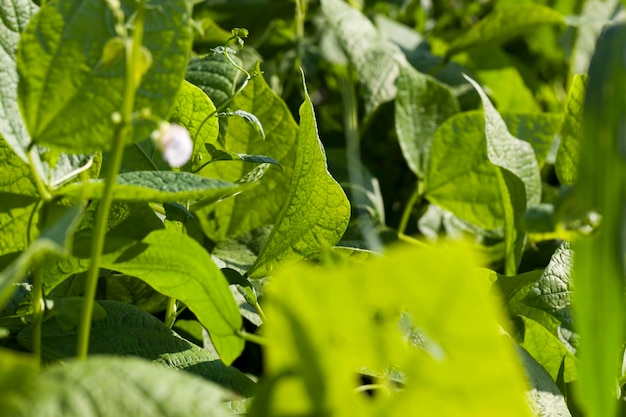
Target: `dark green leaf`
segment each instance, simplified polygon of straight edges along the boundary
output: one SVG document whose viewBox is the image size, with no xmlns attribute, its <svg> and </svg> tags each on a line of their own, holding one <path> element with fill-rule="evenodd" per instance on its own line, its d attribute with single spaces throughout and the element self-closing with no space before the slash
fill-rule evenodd
<svg viewBox="0 0 626 417">
<path fill-rule="evenodd" d="M 188 64 L 186 78 L 189 82 L 200 88 L 214 103 L 218 107 L 225 103 L 234 93 L 237 79 L 240 72 L 221 54 L 211 54 L 204 57 L 195 57 L 190 60 Z"/>
<path fill-rule="evenodd" d="M 214 416 L 228 416 L 220 403 L 233 397 L 228 391 L 208 381 L 170 370 L 156 367 L 144 360 L 132 358 L 95 357 L 86 361 L 72 362 L 51 367 L 34 379 L 25 387 L 3 404 L 3 411 L 12 416 L 23 417 L 36 415 L 54 417 L 86 417 L 119 416 L 152 417 L 156 415 L 165 417 Z"/>
<path fill-rule="evenodd" d="M 241 190 L 239 185 L 216 179 L 206 178 L 186 172 L 158 171 L 139 171 L 119 174 L 117 178 L 117 184 L 113 191 L 114 198 L 118 200 L 137 201 L 150 201 L 159 202 L 193 200 L 202 200 L 213 202 Z M 104 180 L 92 180 L 86 183 L 74 183 L 62 189 L 59 193 L 77 198 L 100 198 L 104 189 L 105 184 Z"/>
<path fill-rule="evenodd" d="M 447 55 L 450 56 L 462 51 L 475 47 L 492 43 L 502 43 L 535 27 L 550 24 L 565 24 L 563 16 L 555 10 L 546 6 L 535 4 L 520 4 L 518 5 L 510 5 L 495 11 L 488 15 L 473 27 L 463 36 L 456 39 L 448 48 Z"/>
<path fill-rule="evenodd" d="M 99 301 L 98 305 L 107 313 L 103 319 L 94 319 L 91 332 L 89 350 L 90 354 L 102 354 L 126 356 L 137 356 L 161 365 L 181 369 L 200 376 L 244 396 L 252 396 L 254 391 L 254 383 L 235 368 L 226 366 L 217 356 L 175 335 L 158 319 L 136 307 L 115 301 Z M 65 328 L 56 318 L 45 322 L 42 327 L 42 344 L 45 357 L 49 359 L 67 359 L 75 356 L 78 328 Z M 20 343 L 30 348 L 32 328 L 28 327 L 19 334 Z"/>
<path fill-rule="evenodd" d="M 424 176 L 430 156 L 430 150 L 432 143 L 432 139 L 439 125 L 448 118 L 459 111 L 459 105 L 451 90 L 431 77 L 419 72 L 408 65 L 401 65 L 397 85 L 398 91 L 395 106 L 395 124 L 399 142 L 405 159 L 410 169 L 420 177 Z"/>
</svg>

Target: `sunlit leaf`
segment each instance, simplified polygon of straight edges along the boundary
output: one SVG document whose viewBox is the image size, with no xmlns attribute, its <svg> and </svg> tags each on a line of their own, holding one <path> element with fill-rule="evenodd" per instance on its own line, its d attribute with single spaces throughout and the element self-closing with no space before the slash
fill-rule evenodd
<svg viewBox="0 0 626 417">
<path fill-rule="evenodd" d="M 298 133 L 298 144 L 293 179 L 289 195 L 260 254 L 248 273 L 251 278 L 259 278 L 270 274 L 279 263 L 298 260 L 337 243 L 346 229 L 350 216 L 350 205 L 344 192 L 328 171 L 323 147 L 319 139 L 313 106 L 305 87 L 305 100 L 300 109 L 300 125 Z"/>
</svg>

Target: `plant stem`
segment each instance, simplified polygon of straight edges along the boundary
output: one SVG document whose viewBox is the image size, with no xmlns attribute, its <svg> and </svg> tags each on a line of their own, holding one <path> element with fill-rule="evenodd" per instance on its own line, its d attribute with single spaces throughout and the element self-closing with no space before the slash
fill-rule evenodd
<svg viewBox="0 0 626 417">
<path fill-rule="evenodd" d="M 33 178 L 38 192 L 41 198 L 45 201 L 49 201 L 53 198 L 47 187 L 42 180 L 36 167 L 35 161 L 35 157 L 39 158 L 37 151 L 36 145 L 33 144 L 32 148 L 27 152 L 27 156 L 31 172 Z"/>
<path fill-rule="evenodd" d="M 267 345 L 267 340 L 264 338 L 260 336 L 255 335 L 242 330 L 238 331 L 237 330 L 237 335 L 243 339 L 250 342 L 260 345 Z"/>
<path fill-rule="evenodd" d="M 166 326 L 171 329 L 172 328 L 178 314 L 177 313 L 176 299 L 172 297 L 171 296 L 168 300 L 167 307 L 166 306 L 165 324 Z"/>
<path fill-rule="evenodd" d="M 402 235 L 404 234 L 414 206 L 420 201 L 423 194 L 423 181 L 419 178 L 417 185 L 414 191 L 410 197 L 404 209 L 398 229 L 398 233 Z"/>
<path fill-rule="evenodd" d="M 144 0 L 139 3 L 135 18 L 131 42 L 126 42 L 126 59 L 125 88 L 120 112 L 121 122 L 116 130 L 111 155 L 110 164 L 107 171 L 104 191 L 98 208 L 90 256 L 91 262 L 87 275 L 81 321 L 79 328 L 77 350 L 77 358 L 83 360 L 87 359 L 91 325 L 101 258 L 110 210 L 113 200 L 112 192 L 121 164 L 126 139 L 132 129 L 132 113 L 134 106 L 135 96 L 139 80 L 136 76 L 137 66 L 141 59 L 141 50 L 143 38 L 144 22 Z"/>
<path fill-rule="evenodd" d="M 32 329 L 32 351 L 37 360 L 38 367 L 40 367 L 42 359 L 41 352 L 41 346 L 42 326 L 44 306 L 43 293 L 43 263 L 46 260 L 42 260 L 42 262 L 35 266 L 33 272 L 33 284 L 31 297 L 32 309 L 31 321 Z"/>
<path fill-rule="evenodd" d="M 259 303 L 257 302 L 254 307 L 255 307 L 256 310 L 261 319 L 262 319 L 263 323 L 266 323 L 267 319 Z"/>
<path fill-rule="evenodd" d="M 341 91 L 344 110 L 343 114 L 346 143 L 347 163 L 350 183 L 358 185 L 366 189 L 364 185 L 363 168 L 360 156 L 360 137 L 358 123 L 358 112 L 356 95 L 352 81 L 345 76 L 339 75 L 338 81 Z M 369 248 L 374 251 L 381 251 L 383 247 L 382 243 L 373 226 L 370 218 L 363 214 L 360 215 L 359 222 L 363 236 Z M 363 197 L 353 191 L 351 204 L 358 206 L 366 204 Z"/>
</svg>

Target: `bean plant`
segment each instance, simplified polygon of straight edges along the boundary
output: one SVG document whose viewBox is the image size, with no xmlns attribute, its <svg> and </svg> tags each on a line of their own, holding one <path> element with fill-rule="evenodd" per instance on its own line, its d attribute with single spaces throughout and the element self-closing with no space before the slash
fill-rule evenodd
<svg viewBox="0 0 626 417">
<path fill-rule="evenodd" d="M 0 416 L 9 416 L 345 416 L 615 416 L 623 414 L 624 360 L 624 231 L 626 192 L 626 27 L 618 0 L 551 1 L 285 0 L 0 0 Z"/>
</svg>

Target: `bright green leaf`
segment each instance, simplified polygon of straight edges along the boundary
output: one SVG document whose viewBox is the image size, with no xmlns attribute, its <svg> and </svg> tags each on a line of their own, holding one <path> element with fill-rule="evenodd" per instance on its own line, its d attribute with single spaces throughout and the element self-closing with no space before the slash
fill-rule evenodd
<svg viewBox="0 0 626 417">
<path fill-rule="evenodd" d="M 229 365 L 243 351 L 244 341 L 236 334 L 242 326 L 242 320 L 235 302 L 228 287 L 228 283 L 205 249 L 190 237 L 177 232 L 166 230 L 158 230 L 149 234 L 139 242 L 123 237 L 114 237 L 107 240 L 101 266 L 108 269 L 139 278 L 160 293 L 184 302 L 207 329 L 222 360 Z M 75 245 L 78 251 L 75 257 L 52 266 L 44 275 L 44 285 L 48 290 L 54 287 L 68 276 L 87 270 L 89 253 L 88 248 L 89 237 L 85 237 L 85 243 Z"/>
<path fill-rule="evenodd" d="M 399 142 L 405 159 L 410 169 L 417 175 L 421 177 L 425 174 L 427 164 L 430 158 L 430 150 L 432 143 L 432 139 L 439 125 L 448 118 L 459 111 L 459 105 L 451 90 L 431 77 L 419 72 L 408 65 L 401 65 L 397 85 L 398 91 L 395 106 L 395 124 Z"/>
<path fill-rule="evenodd" d="M 544 368 L 523 348 L 518 348 L 518 353 L 525 368 L 528 381 L 530 385 L 530 391 L 526 394 L 534 416 L 539 417 L 571 417 L 565 398 Z"/>
<path fill-rule="evenodd" d="M 173 334 L 160 320 L 136 307 L 115 301 L 99 301 L 98 305 L 106 311 L 106 316 L 100 320 L 94 319 L 90 339 L 89 354 L 102 354 L 126 356 L 138 356 L 164 366 L 181 369 L 202 377 L 244 396 L 253 396 L 254 383 L 236 369 L 225 365 L 217 356 Z M 66 329 L 55 318 L 44 322 L 42 329 L 42 343 L 44 356 L 49 359 L 58 360 L 72 358 L 75 354 L 77 339 L 77 327 Z M 28 327 L 19 334 L 18 339 L 24 346 L 30 347 L 32 335 L 32 328 Z"/>
<path fill-rule="evenodd" d="M 340 0 L 321 0 L 322 10 L 340 44 L 356 71 L 364 91 L 365 109 L 368 116 L 374 112 L 381 104 L 395 99 L 397 89 L 395 83 L 400 71 L 399 64 L 407 63 L 404 56 L 398 47 L 384 38 L 378 31 L 369 19 L 356 9 Z"/>
<path fill-rule="evenodd" d="M 496 284 L 504 294 L 507 307 L 511 313 L 524 316 L 541 324 L 557 338 L 573 353 L 578 347 L 578 336 L 575 332 L 572 309 L 572 251 L 568 243 L 563 243 L 554 253 L 548 265 L 544 271 L 535 271 L 513 277 L 501 277 Z"/>
<path fill-rule="evenodd" d="M 38 230 L 39 213 L 38 208 L 39 201 L 35 198 L 27 196 L 7 193 L 0 193 L 0 256 L 12 252 L 18 252 L 26 249 L 30 242 L 36 238 Z"/>
<path fill-rule="evenodd" d="M 71 238 L 79 220 L 83 213 L 82 205 L 78 204 L 65 210 L 62 216 L 53 224 L 47 228 L 38 236 L 36 240 L 29 245 L 7 268 L 0 272 L 0 306 L 3 306 L 16 288 L 14 284 L 25 277 L 32 265 L 50 255 L 61 256 L 67 255 L 71 250 Z"/>
<path fill-rule="evenodd" d="M 225 139 L 228 150 L 239 154 L 256 155 L 266 155 L 279 163 L 282 169 L 270 168 L 255 187 L 230 199 L 224 200 L 213 206 L 197 213 L 205 234 L 215 241 L 222 241 L 250 231 L 261 226 L 274 223 L 289 193 L 295 159 L 297 132 L 298 127 L 285 103 L 273 92 L 260 74 L 251 80 L 247 87 L 232 101 L 232 107 L 245 109 L 256 115 L 264 127 L 266 139 L 262 140 L 256 131 L 239 118 L 231 118 L 229 122 L 228 133 Z M 198 173 L 209 178 L 220 178 L 227 181 L 237 181 L 249 171 L 249 164 L 229 161 L 210 163 Z M 261 72 L 257 66 L 257 72 Z"/>
<path fill-rule="evenodd" d="M 153 201 L 157 202 L 191 200 L 207 200 L 213 202 L 241 190 L 239 185 L 216 179 L 205 178 L 186 172 L 158 171 L 139 171 L 120 174 L 117 178 L 117 184 L 113 190 L 113 195 L 116 200 L 139 201 Z M 104 180 L 91 180 L 86 183 L 74 183 L 61 190 L 61 194 L 79 198 L 100 198 L 104 189 L 105 184 Z"/>
<path fill-rule="evenodd" d="M 117 36 L 112 24 L 115 20 L 106 2 L 98 0 L 69 0 L 59 3 L 50 3 L 32 18 L 20 41 L 17 59 L 19 76 L 19 100 L 24 120 L 33 142 L 40 144 L 53 145 L 69 151 L 88 152 L 110 148 L 115 128 L 111 115 L 121 107 L 125 73 L 124 59 L 114 64 L 102 60 L 102 54 L 108 41 Z M 183 78 L 191 42 L 190 12 L 188 1 L 177 0 L 152 2 L 145 12 L 144 45 L 153 57 L 153 64 L 143 77 L 136 96 L 135 109 L 149 108 L 154 116 L 164 118 L 168 115 L 173 100 Z M 134 140 L 144 139 L 155 126 L 151 123 L 140 123 L 134 132 Z M 122 1 L 128 20 L 136 10 L 137 2 Z"/>
<path fill-rule="evenodd" d="M 555 170 L 560 183 L 563 184 L 572 184 L 576 182 L 582 130 L 583 107 L 585 98 L 585 87 L 588 77 L 585 75 L 578 75 L 573 78 L 566 103 L 564 121 L 561 133 L 561 140 L 555 163 Z"/>
<path fill-rule="evenodd" d="M 431 159 L 425 179 L 425 194 L 430 201 L 451 212 L 460 218 L 488 230 L 493 230 L 503 226 L 503 212 L 496 169 L 487 157 L 483 115 L 477 112 L 469 112 L 453 116 L 441 125 L 434 136 L 431 151 Z"/>
<path fill-rule="evenodd" d="M 560 372 L 562 372 L 563 381 L 567 383 L 574 381 L 578 378 L 577 365 L 577 360 L 573 353 L 555 336 L 541 324 L 524 316 L 520 316 L 523 326 L 522 333 L 520 337 L 520 345 L 534 357 L 551 377 L 553 381 L 557 381 Z"/>
<path fill-rule="evenodd" d="M 626 303 L 624 299 L 624 255 L 622 250 L 624 217 L 624 191 L 626 187 L 626 163 L 624 157 L 624 123 L 626 116 L 626 80 L 623 75 L 626 69 L 623 58 L 626 51 L 626 26 L 623 22 L 607 27 L 598 41 L 590 66 L 583 113 L 583 122 L 576 190 L 578 203 L 597 211 L 602 217 L 602 226 L 598 233 L 575 242 L 576 259 L 574 269 L 576 296 L 576 327 L 580 334 L 581 344 L 578 354 L 580 362 L 580 389 L 578 397 L 583 412 L 591 417 L 616 415 L 619 405 L 616 397 L 617 359 L 623 352 Z"/>
<path fill-rule="evenodd" d="M 286 415 L 432 416 L 434 411 L 441 416 L 530 416 L 524 397 L 525 387 L 520 366 L 516 361 L 512 343 L 500 334 L 497 320 L 499 308 L 488 294 L 488 283 L 476 267 L 474 256 L 465 247 L 405 248 L 390 252 L 385 256 L 363 264 L 347 264 L 333 269 L 313 268 L 309 265 L 292 265 L 277 273 L 266 287 L 265 310 L 270 319 L 264 326 L 268 344 L 266 355 L 268 376 L 253 404 L 253 416 Z M 389 388 L 370 396 L 356 390 L 360 382 L 357 372 L 365 367 L 379 375 L 373 382 Z M 427 344 L 416 346 L 409 344 L 399 326 L 400 316 L 405 314 Z M 403 373 L 406 381 L 400 391 L 393 390 L 393 374 Z M 418 264 L 420 273 L 414 273 Z"/>
<path fill-rule="evenodd" d="M 328 171 L 324 149 L 319 139 L 313 106 L 308 95 L 305 84 L 305 101 L 300 108 L 300 123 L 293 181 L 289 195 L 260 254 L 248 273 L 249 277 L 256 278 L 270 275 L 275 267 L 284 262 L 296 261 L 321 250 L 332 246 L 340 240 L 346 229 L 350 216 L 350 205 L 344 192 Z"/>
<path fill-rule="evenodd" d="M 11 148 L 5 140 L 0 136 L 0 170 L 0 191 L 8 193 L 25 195 L 35 197 L 39 195 L 32 176 L 30 168 Z"/>
<path fill-rule="evenodd" d="M 219 128 L 217 114 L 215 114 L 215 106 L 203 91 L 186 81 L 185 80 L 177 96 L 169 118 L 170 122 L 179 124 L 187 128 L 194 144 L 193 155 L 190 168 L 192 172 L 196 172 L 203 165 L 212 160 L 211 155 L 207 153 L 205 144 L 216 144 L 219 132 Z"/>
<path fill-rule="evenodd" d="M 448 57 L 461 51 L 482 45 L 493 43 L 503 43 L 518 35 L 522 34 L 538 26 L 552 24 L 559 24 L 564 25 L 565 21 L 562 15 L 553 9 L 546 6 L 535 4 L 521 4 L 517 5 L 511 5 L 505 8 L 495 11 L 488 15 L 469 30 L 465 35 L 458 38 L 451 44 L 447 52 Z"/>
<path fill-rule="evenodd" d="M 26 149 L 30 142 L 28 134 L 18 108 L 18 82 L 19 78 L 16 63 L 16 55 L 20 34 L 24 31 L 29 20 L 37 12 L 38 8 L 31 0 L 0 1 L 0 46 L 0 78 L 2 82 L 0 86 L 0 132 L 16 156 L 23 161 L 27 163 Z M 0 178 L 4 178 L 1 174 Z"/>
<path fill-rule="evenodd" d="M 95 357 L 85 361 L 68 363 L 51 367 L 34 379 L 26 387 L 3 404 L 3 411 L 12 416 L 19 417 L 38 415 L 52 417 L 87 417 L 118 416 L 151 417 L 157 415 L 165 417 L 214 416 L 228 416 L 220 403 L 233 397 L 226 390 L 205 380 L 175 371 L 156 367 L 147 361 L 133 358 Z"/>
</svg>

